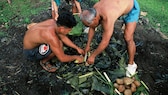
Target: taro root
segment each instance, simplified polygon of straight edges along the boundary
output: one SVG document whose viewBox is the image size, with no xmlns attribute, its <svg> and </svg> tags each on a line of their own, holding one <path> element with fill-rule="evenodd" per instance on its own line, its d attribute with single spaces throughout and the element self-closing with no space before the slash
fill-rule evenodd
<svg viewBox="0 0 168 95">
<path fill-rule="evenodd" d="M 127 89 L 131 88 L 131 85 L 125 85 L 126 90 Z"/>
<path fill-rule="evenodd" d="M 134 92 L 136 91 L 136 86 L 133 82 L 131 85 L 131 91 Z"/>
<path fill-rule="evenodd" d="M 119 85 L 116 83 L 114 83 L 114 87 L 117 88 L 118 88 Z"/>
<path fill-rule="evenodd" d="M 116 79 L 116 83 L 120 85 L 124 84 L 124 83 L 123 79 Z"/>
<path fill-rule="evenodd" d="M 136 88 L 131 87 L 131 91 L 134 92 L 136 91 Z"/>
<path fill-rule="evenodd" d="M 135 80 L 134 83 L 136 86 L 137 87 L 139 87 L 141 84 L 139 81 Z"/>
<path fill-rule="evenodd" d="M 132 91 L 130 89 L 126 89 L 124 92 L 124 95 L 132 95 Z"/>
<path fill-rule="evenodd" d="M 125 88 L 125 86 L 123 85 L 119 85 L 118 88 L 119 93 L 120 92 L 124 92 Z"/>
<path fill-rule="evenodd" d="M 138 87 L 142 84 L 134 78 L 126 77 L 120 79 L 118 79 L 120 78 L 116 79 L 116 83 L 113 84 L 116 89 L 117 87 L 117 90 L 125 95 L 132 95 L 133 92 L 136 92 L 137 88 Z"/>
<path fill-rule="evenodd" d="M 134 80 L 128 77 L 124 77 L 123 80 L 125 85 L 131 85 L 129 84 L 133 83 Z"/>
</svg>

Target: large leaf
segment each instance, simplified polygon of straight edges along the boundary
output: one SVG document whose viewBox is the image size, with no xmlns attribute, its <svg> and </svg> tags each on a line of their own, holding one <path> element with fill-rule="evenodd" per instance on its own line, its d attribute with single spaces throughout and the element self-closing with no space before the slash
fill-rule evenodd
<svg viewBox="0 0 168 95">
<path fill-rule="evenodd" d="M 108 85 L 103 83 L 104 82 L 100 82 L 96 77 L 92 77 L 92 82 L 93 80 L 92 85 L 91 91 L 92 90 L 94 90 L 104 92 L 108 94 L 110 94 L 110 89 Z"/>
<path fill-rule="evenodd" d="M 70 35 L 80 36 L 82 32 L 83 26 L 82 22 L 79 18 L 78 15 L 75 15 L 75 18 L 77 21 L 78 22 L 76 26 L 74 27 L 73 28 L 69 34 Z"/>
<path fill-rule="evenodd" d="M 71 78 L 67 81 L 68 84 L 72 84 L 71 85 L 73 88 L 78 89 L 79 80 L 78 77 L 79 76 L 75 76 Z"/>
</svg>

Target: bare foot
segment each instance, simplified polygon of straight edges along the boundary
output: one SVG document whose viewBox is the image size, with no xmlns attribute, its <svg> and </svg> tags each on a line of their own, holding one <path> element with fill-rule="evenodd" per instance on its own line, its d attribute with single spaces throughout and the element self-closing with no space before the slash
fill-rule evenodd
<svg viewBox="0 0 168 95">
<path fill-rule="evenodd" d="M 53 66 L 48 62 L 42 63 L 44 62 L 40 61 L 40 64 L 43 68 L 44 69 L 49 72 L 54 72 L 58 69 L 54 66 Z"/>
</svg>

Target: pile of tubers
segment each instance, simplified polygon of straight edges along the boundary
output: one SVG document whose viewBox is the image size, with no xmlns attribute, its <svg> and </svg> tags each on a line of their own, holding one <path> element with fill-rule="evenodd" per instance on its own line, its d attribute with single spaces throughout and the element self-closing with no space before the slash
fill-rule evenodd
<svg viewBox="0 0 168 95">
<path fill-rule="evenodd" d="M 134 78 L 127 77 L 123 77 L 125 78 L 116 79 L 116 83 L 115 81 L 114 86 L 120 93 L 124 93 L 124 95 L 132 95 L 134 91 L 135 93 L 136 91 L 136 90 L 141 84 L 139 81 Z"/>
</svg>

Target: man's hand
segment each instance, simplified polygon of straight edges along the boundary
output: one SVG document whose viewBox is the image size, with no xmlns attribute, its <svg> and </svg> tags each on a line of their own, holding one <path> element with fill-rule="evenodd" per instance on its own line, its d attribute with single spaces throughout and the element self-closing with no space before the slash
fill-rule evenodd
<svg viewBox="0 0 168 95">
<path fill-rule="evenodd" d="M 84 52 L 85 50 L 85 54 L 86 53 L 90 51 L 90 46 L 86 46 Z"/>
<path fill-rule="evenodd" d="M 84 57 L 82 56 L 77 56 L 76 61 L 75 59 L 75 63 L 83 63 L 84 61 Z"/>
<path fill-rule="evenodd" d="M 79 54 L 84 55 L 84 50 L 80 48 L 75 49 L 77 50 Z"/>
<path fill-rule="evenodd" d="M 95 57 L 90 56 L 89 58 L 88 56 L 87 63 L 90 64 L 94 64 L 95 58 Z"/>
</svg>

